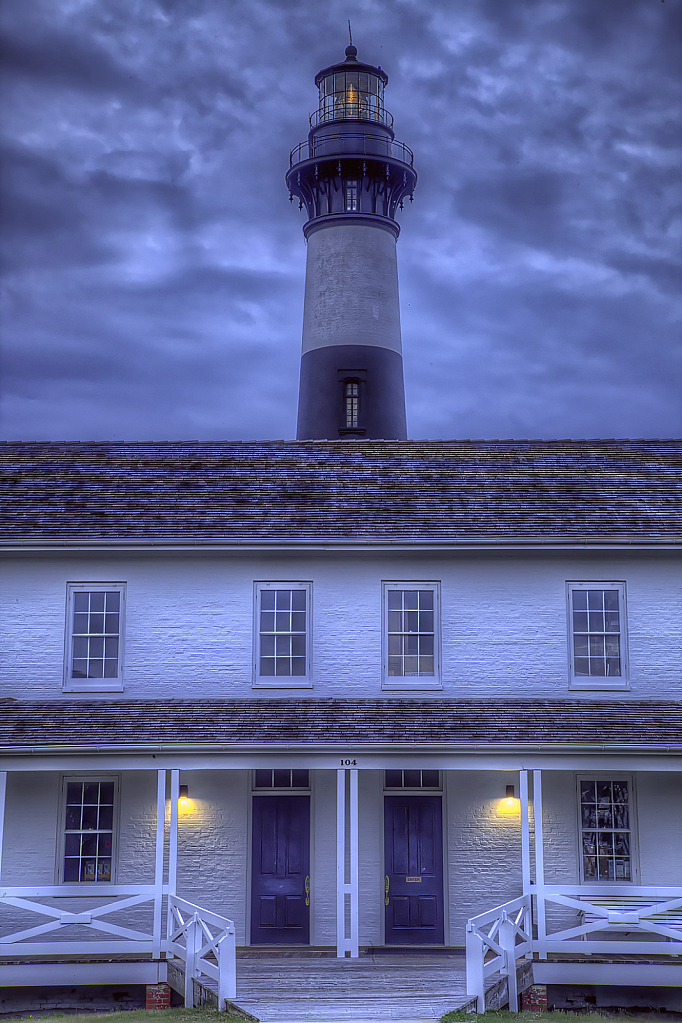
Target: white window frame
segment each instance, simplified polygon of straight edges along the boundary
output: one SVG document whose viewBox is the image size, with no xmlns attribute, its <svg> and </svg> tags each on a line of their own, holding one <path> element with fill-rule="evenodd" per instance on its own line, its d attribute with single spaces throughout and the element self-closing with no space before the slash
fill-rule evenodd
<svg viewBox="0 0 682 1023">
<path fill-rule="evenodd" d="M 126 587 L 125 582 L 94 581 L 90 582 L 67 582 L 63 692 L 116 692 L 124 690 L 125 629 Z M 86 679 L 71 678 L 72 664 L 72 645 L 74 602 L 75 593 L 90 592 L 117 591 L 120 595 L 118 676 L 114 678 Z"/>
<path fill-rule="evenodd" d="M 280 581 L 254 581 L 253 627 L 253 687 L 261 689 L 292 689 L 313 688 L 312 638 L 312 593 L 313 587 L 311 581 L 299 581 L 284 580 Z M 260 627 L 261 593 L 278 589 L 301 590 L 306 591 L 306 676 L 260 676 Z"/>
<path fill-rule="evenodd" d="M 256 768 L 251 771 L 251 789 L 253 795 L 270 794 L 285 795 L 289 794 L 298 795 L 311 793 L 312 789 L 312 781 L 313 769 L 307 768 L 308 774 L 308 786 L 279 786 L 261 787 L 256 785 Z"/>
<path fill-rule="evenodd" d="M 441 663 L 441 614 L 440 581 L 409 580 L 395 581 L 382 581 L 382 690 L 423 691 L 442 690 Z M 398 590 L 414 590 L 428 589 L 434 592 L 434 674 L 430 676 L 388 676 L 388 592 Z"/>
<path fill-rule="evenodd" d="M 96 773 L 63 774 L 60 779 L 57 854 L 55 869 L 55 880 L 57 885 L 77 886 L 82 889 L 84 894 L 92 894 L 93 890 L 107 891 L 107 886 L 117 884 L 117 874 L 120 828 L 120 776 L 116 774 Z M 76 783 L 87 782 L 105 782 L 114 784 L 114 801 L 112 832 L 111 877 L 109 882 L 85 881 L 64 881 L 64 868 L 66 837 L 67 784 L 72 782 Z"/>
<path fill-rule="evenodd" d="M 579 691 L 621 691 L 630 689 L 627 619 L 626 588 L 625 581 L 605 581 L 601 580 L 585 581 L 567 581 L 566 589 L 568 655 L 569 689 Z M 572 592 L 591 589 L 617 589 L 619 594 L 621 676 L 576 676 L 574 670 L 574 656 L 572 603 Z"/>
<path fill-rule="evenodd" d="M 615 771 L 605 772 L 583 772 L 575 776 L 576 786 L 577 851 L 579 883 L 586 885 L 597 885 L 606 887 L 616 885 L 638 885 L 640 881 L 638 841 L 638 817 L 634 775 L 628 771 L 622 772 Z M 615 780 L 627 781 L 629 794 L 629 821 L 631 876 L 630 880 L 618 879 L 588 879 L 584 877 L 581 800 L 581 782 L 611 782 Z"/>
</svg>

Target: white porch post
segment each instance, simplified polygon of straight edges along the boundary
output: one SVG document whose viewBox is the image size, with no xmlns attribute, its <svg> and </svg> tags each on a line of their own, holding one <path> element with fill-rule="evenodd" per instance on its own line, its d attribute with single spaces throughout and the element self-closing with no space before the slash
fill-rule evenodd
<svg viewBox="0 0 682 1023">
<path fill-rule="evenodd" d="M 3 770 L 0 774 L 0 877 L 2 870 L 2 864 L 3 842 L 5 815 L 6 795 L 7 772 Z"/>
<path fill-rule="evenodd" d="M 154 888 L 155 886 L 153 928 L 153 959 L 160 959 L 161 953 L 162 932 L 163 880 L 165 833 L 165 810 L 166 770 L 158 770 L 157 775 L 156 841 Z"/>
<path fill-rule="evenodd" d="M 523 892 L 526 896 L 530 891 L 530 843 L 529 810 L 528 773 L 526 769 L 519 772 L 520 778 L 520 785 L 521 837 L 522 877 Z"/>
<path fill-rule="evenodd" d="M 543 815 L 541 770 L 533 770 L 534 837 L 535 841 L 535 888 L 537 904 L 538 952 L 540 959 L 547 959 L 546 944 L 546 927 L 544 881 Z"/>
<path fill-rule="evenodd" d="M 179 792 L 179 770 L 171 770 L 170 799 L 170 825 L 169 848 L 168 887 L 169 894 L 177 895 L 177 864 L 178 842 L 178 814 Z"/>
<path fill-rule="evenodd" d="M 348 952 L 351 958 L 358 957 L 359 934 L 358 925 L 359 908 L 358 903 L 358 769 L 339 769 L 337 773 L 337 957 L 344 958 Z M 347 935 L 346 918 L 346 895 L 349 895 L 350 929 Z M 346 776 L 349 776 L 349 798 L 347 806 L 346 791 Z"/>
</svg>

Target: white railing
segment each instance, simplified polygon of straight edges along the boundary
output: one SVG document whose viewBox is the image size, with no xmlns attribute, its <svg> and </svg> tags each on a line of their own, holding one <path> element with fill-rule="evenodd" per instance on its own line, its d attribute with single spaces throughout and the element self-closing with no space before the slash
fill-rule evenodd
<svg viewBox="0 0 682 1023">
<path fill-rule="evenodd" d="M 531 955 L 532 949 L 531 906 L 530 896 L 521 896 L 494 909 L 470 919 L 467 924 L 466 935 L 466 967 L 467 995 L 477 998 L 477 1012 L 485 1012 L 485 982 L 488 977 L 496 973 L 507 978 L 510 1011 L 515 1011 L 518 999 L 517 984 L 517 959 L 521 956 Z"/>
<path fill-rule="evenodd" d="M 585 954 L 600 953 L 674 955 L 682 954 L 682 888 L 623 885 L 544 885 L 533 888 L 533 898 L 537 901 L 538 934 L 534 949 L 541 959 L 553 952 Z M 548 932 L 546 922 L 548 903 L 576 911 L 576 924 Z M 589 937 L 597 932 L 609 934 L 607 938 Z"/>
<path fill-rule="evenodd" d="M 185 963 L 185 1007 L 194 1007 L 194 981 L 203 975 L 217 982 L 218 1010 L 225 1010 L 225 1000 L 236 998 L 236 935 L 233 921 L 203 909 L 171 894 L 168 899 L 168 913 L 167 917 L 168 933 L 166 945 L 167 953 L 171 953 Z"/>
<path fill-rule="evenodd" d="M 153 885 L 107 885 L 105 892 L 93 885 L 91 890 L 84 891 L 84 885 L 65 885 L 50 887 L 0 887 L 0 904 L 48 918 L 47 922 L 0 936 L 0 950 L 3 955 L 34 955 L 131 952 L 148 952 L 156 959 L 160 958 L 162 944 L 161 921 L 161 898 L 158 888 Z M 140 931 L 103 918 L 148 902 L 153 903 L 153 920 L 151 933 Z M 41 935 L 63 930 L 72 926 L 85 927 L 91 930 L 115 936 L 116 940 L 103 940 L 95 937 L 82 940 L 35 941 L 31 940 Z M 88 901 L 87 908 L 67 909 L 63 900 L 74 896 L 82 906 L 86 894 Z M 108 900 L 93 906 L 89 902 L 101 899 Z M 39 899 L 50 899 L 49 905 L 35 900 Z"/>
<path fill-rule="evenodd" d="M 468 920 L 466 938 L 467 995 L 477 998 L 477 1012 L 485 1011 L 485 981 L 495 973 L 508 978 L 509 1011 L 517 1010 L 517 985 L 516 962 L 520 956 L 546 958 L 551 952 L 583 957 L 599 954 L 677 956 L 682 955 L 682 888 L 623 885 L 533 885 L 530 893 Z M 547 931 L 547 909 L 550 904 L 574 912 L 576 923 L 566 927 L 566 913 L 556 929 Z M 537 921 L 537 937 L 533 938 L 531 908 Z M 590 937 L 597 933 L 606 933 L 607 937 Z"/>
</svg>

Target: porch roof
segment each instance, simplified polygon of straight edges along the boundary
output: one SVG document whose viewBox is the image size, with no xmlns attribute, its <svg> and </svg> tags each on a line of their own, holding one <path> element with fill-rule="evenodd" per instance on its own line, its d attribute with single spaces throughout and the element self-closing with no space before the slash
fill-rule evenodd
<svg viewBox="0 0 682 1023">
<path fill-rule="evenodd" d="M 206 750 L 295 746 L 308 748 L 393 746 L 413 749 L 439 747 L 468 750 L 549 749 L 682 751 L 682 703 L 673 701 L 506 699 L 502 700 L 436 699 L 336 699 L 292 698 L 231 700 L 164 700 L 88 699 L 56 701 L 0 700 L 0 751 L 11 753 L 65 749 L 73 751 Z"/>
<path fill-rule="evenodd" d="M 0 543 L 12 545 L 228 544 L 263 545 L 350 542 L 369 544 L 545 543 L 561 544 L 682 542 L 682 440 L 378 441 L 352 442 L 37 442 L 0 444 L 0 485 L 5 493 L 0 520 Z"/>
</svg>

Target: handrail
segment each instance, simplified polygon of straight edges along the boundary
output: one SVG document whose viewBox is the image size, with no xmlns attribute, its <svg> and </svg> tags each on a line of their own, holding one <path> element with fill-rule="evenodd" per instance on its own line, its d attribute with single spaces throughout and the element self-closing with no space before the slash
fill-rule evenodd
<svg viewBox="0 0 682 1023">
<path fill-rule="evenodd" d="M 587 952 L 678 955 L 682 949 L 682 925 L 679 918 L 682 905 L 682 887 L 663 886 L 593 885 L 544 885 L 533 888 L 532 895 L 541 904 L 551 903 L 575 912 L 578 922 L 571 927 L 563 923 L 558 930 L 548 932 L 544 926 L 537 940 L 539 954 L 544 957 L 548 952 L 576 950 Z M 621 934 L 625 931 L 634 934 L 653 937 L 654 940 L 594 938 L 594 933 Z M 603 905 L 607 899 L 611 904 Z"/>
<path fill-rule="evenodd" d="M 466 929 L 466 967 L 467 995 L 477 998 L 477 1012 L 485 1012 L 485 982 L 487 977 L 496 972 L 507 977 L 509 1009 L 516 1012 L 518 997 L 516 963 L 518 957 L 531 954 L 532 948 L 531 896 L 524 895 L 470 919 Z M 490 951 L 494 956 L 485 960 Z"/>
<path fill-rule="evenodd" d="M 532 885 L 529 893 L 469 919 L 466 930 L 466 960 L 467 994 L 477 998 L 477 1012 L 485 1011 L 485 980 L 495 972 L 508 979 L 510 1012 L 517 1009 L 516 959 L 522 955 L 546 958 L 548 953 L 578 954 L 587 956 L 597 953 L 640 956 L 646 954 L 679 956 L 682 949 L 682 887 L 621 885 Z M 554 931 L 546 931 L 546 903 L 575 911 L 576 925 L 568 925 L 565 916 Z M 533 901 L 537 910 L 538 936 L 532 936 L 532 917 Z M 614 935 L 610 940 L 591 937 L 596 932 Z M 642 940 L 630 936 L 639 934 L 654 940 Z"/>
<path fill-rule="evenodd" d="M 102 919 L 106 916 L 150 902 L 161 904 L 162 891 L 154 885 L 137 885 L 67 884 L 56 886 L 0 886 L 0 904 L 47 918 L 47 922 L 0 936 L 2 955 L 27 953 L 43 955 L 92 951 L 106 953 L 141 951 L 152 953 L 154 958 L 160 958 L 161 946 L 160 913 L 155 913 L 151 934 Z M 94 938 L 77 941 L 64 940 L 40 942 L 30 940 L 41 935 L 63 930 L 74 925 L 115 936 L 116 941 Z M 79 900 L 78 908 L 66 908 L 65 897 Z M 35 900 L 39 898 L 53 900 L 58 897 L 60 902 L 49 905 Z M 99 904 L 92 906 L 90 900 L 97 900 Z M 87 903 L 81 901 L 87 896 Z"/>
<path fill-rule="evenodd" d="M 323 158 L 335 159 L 356 154 L 377 157 L 385 156 L 413 166 L 413 151 L 401 141 L 392 140 L 386 136 L 358 132 L 354 133 L 316 135 L 313 139 L 303 141 L 290 152 L 290 167 L 310 159 Z M 332 148 L 327 151 L 328 145 Z"/>
<path fill-rule="evenodd" d="M 194 980 L 206 976 L 217 982 L 218 991 L 218 1010 L 225 1010 L 225 1000 L 236 998 L 236 934 L 234 922 L 220 915 L 201 908 L 174 895 L 169 895 L 167 922 L 167 952 L 171 952 L 185 963 L 185 1007 L 194 1008 Z"/>
<path fill-rule="evenodd" d="M 391 128 L 393 127 L 394 119 L 392 114 L 384 108 L 372 110 L 365 103 L 359 102 L 345 102 L 341 104 L 343 115 L 338 117 L 336 105 L 332 111 L 318 108 L 309 117 L 310 126 L 315 127 L 320 124 L 331 123 L 345 120 L 360 121 L 367 121 L 384 124 Z"/>
</svg>

